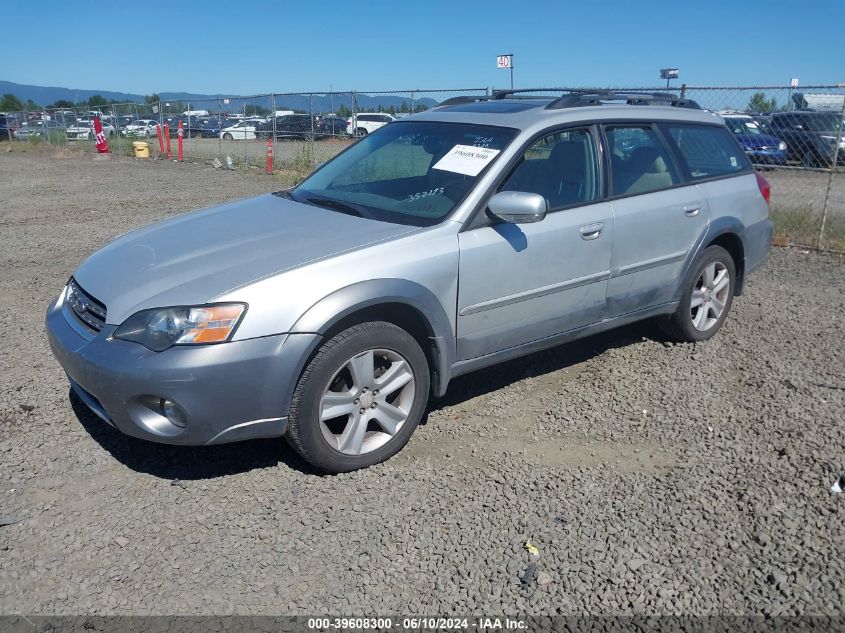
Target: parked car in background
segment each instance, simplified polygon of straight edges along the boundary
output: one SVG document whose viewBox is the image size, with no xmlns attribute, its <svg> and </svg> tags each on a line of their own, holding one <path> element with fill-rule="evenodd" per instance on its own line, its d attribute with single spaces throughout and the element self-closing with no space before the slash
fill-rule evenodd
<svg viewBox="0 0 845 633">
<path fill-rule="evenodd" d="M 95 134 L 93 126 L 93 121 L 89 119 L 81 119 L 67 128 L 67 136 L 68 140 L 89 140 L 94 138 Z M 107 137 L 113 137 L 116 131 L 111 124 L 102 122 L 103 132 Z"/>
<path fill-rule="evenodd" d="M 121 133 L 125 136 L 129 137 L 146 138 L 152 137 L 157 135 L 157 131 L 156 129 L 159 124 L 158 121 L 151 119 L 138 119 L 125 126 Z"/>
<path fill-rule="evenodd" d="M 193 123 L 196 127 L 197 132 L 199 137 L 204 138 L 219 138 L 220 131 L 226 128 L 236 124 L 236 121 L 222 117 L 212 116 L 195 119 Z"/>
<path fill-rule="evenodd" d="M 13 118 L 8 117 L 4 114 L 0 116 L 0 141 L 7 140 L 12 140 L 16 126 L 14 126 Z"/>
<path fill-rule="evenodd" d="M 77 118 L 74 112 L 70 111 L 58 111 L 51 113 L 51 120 L 55 121 L 59 123 L 66 128 L 76 124 Z"/>
<path fill-rule="evenodd" d="M 63 136 L 66 134 L 65 127 L 56 121 L 50 120 L 39 120 L 35 121 L 30 121 L 18 128 L 14 133 L 15 138 L 24 139 L 37 138 L 43 138 L 55 133 Z"/>
<path fill-rule="evenodd" d="M 180 121 L 183 126 L 183 138 L 197 138 L 201 136 L 201 131 L 197 123 L 198 121 L 197 117 L 182 115 L 171 117 L 164 117 L 164 122 L 168 124 L 169 128 L 170 137 L 174 139 L 178 137 L 178 128 Z"/>
<path fill-rule="evenodd" d="M 835 156 L 838 164 L 845 164 L 845 137 L 842 133 L 845 129 L 841 114 L 836 112 L 793 111 L 795 112 L 773 113 L 770 122 L 770 132 L 787 143 L 790 159 L 799 161 L 806 167 L 823 167 L 831 165 Z"/>
<path fill-rule="evenodd" d="M 46 311 L 48 341 L 78 400 L 109 425 L 133 437 L 170 444 L 201 445 L 283 436 L 305 460 L 325 472 L 345 472 L 383 462 L 405 446 L 426 411 L 430 396 L 443 397 L 453 377 L 644 319 L 654 318 L 672 340 L 701 343 L 717 334 L 752 271 L 763 262 L 770 247 L 769 187 L 718 117 L 675 95 L 575 94 L 553 99 L 455 98 L 425 112 L 381 128 L 336 156 L 294 188 L 184 214 L 123 234 L 82 263 Z M 603 384 L 597 383 L 583 401 L 603 398 Z M 737 327 L 720 347 L 737 341 Z M 765 308 L 777 310 L 777 297 L 771 297 Z"/>
<path fill-rule="evenodd" d="M 356 136 L 363 136 L 376 130 L 391 122 L 395 121 L 394 117 L 388 114 L 380 113 L 357 113 L 347 121 L 347 126 L 346 130 L 348 134 Z"/>
<path fill-rule="evenodd" d="M 306 114 L 291 114 L 283 116 L 275 117 L 275 124 L 273 119 L 260 125 L 256 133 L 256 138 L 267 139 L 275 135 L 275 139 L 302 139 L 306 140 L 324 138 L 327 134 L 325 127 L 320 119 Z"/>
<path fill-rule="evenodd" d="M 723 119 L 728 129 L 732 132 L 752 163 L 764 165 L 786 165 L 788 157 L 788 151 L 787 144 L 778 138 L 765 133 L 758 122 L 751 116 L 743 113 L 719 112 Z"/>
<path fill-rule="evenodd" d="M 347 135 L 348 120 L 336 115 L 326 115 L 328 116 L 319 117 L 326 134 L 334 136 Z"/>
<path fill-rule="evenodd" d="M 219 133 L 219 138 L 226 140 L 247 140 L 256 138 L 256 132 L 265 121 L 264 119 L 244 119 L 233 125 L 221 129 Z"/>
</svg>

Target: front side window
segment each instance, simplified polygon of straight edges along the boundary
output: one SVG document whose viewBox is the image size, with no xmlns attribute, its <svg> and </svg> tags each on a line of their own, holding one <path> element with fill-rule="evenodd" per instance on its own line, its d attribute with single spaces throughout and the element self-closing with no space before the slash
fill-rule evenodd
<svg viewBox="0 0 845 633">
<path fill-rule="evenodd" d="M 452 212 L 514 137 L 515 130 L 502 127 L 440 122 L 408 121 L 384 126 L 363 138 L 314 173 L 288 195 L 296 201 L 377 220 L 422 226 L 435 225 Z"/>
<path fill-rule="evenodd" d="M 613 195 L 633 195 L 667 188 L 682 182 L 667 149 L 663 144 L 656 131 L 651 126 L 634 127 L 621 126 L 605 128 L 611 164 Z"/>
<path fill-rule="evenodd" d="M 668 135 L 676 145 L 682 158 L 686 163 L 691 176 L 695 179 L 722 176 L 744 171 L 751 167 L 744 153 L 728 132 L 723 127 L 678 124 L 666 124 Z"/>
<path fill-rule="evenodd" d="M 597 200 L 600 195 L 598 159 L 593 135 L 586 129 L 560 131 L 542 138 L 530 147 L 500 189 L 504 191 L 519 191 L 543 195 L 550 210 Z"/>
</svg>

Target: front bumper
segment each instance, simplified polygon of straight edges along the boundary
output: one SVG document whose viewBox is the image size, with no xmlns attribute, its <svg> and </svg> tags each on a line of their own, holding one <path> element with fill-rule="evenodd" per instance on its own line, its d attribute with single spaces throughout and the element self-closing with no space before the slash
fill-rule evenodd
<svg viewBox="0 0 845 633">
<path fill-rule="evenodd" d="M 46 329 L 53 353 L 69 377 L 72 389 L 89 408 L 114 427 L 128 435 L 161 443 L 189 445 L 216 444 L 261 437 L 276 437 L 285 434 L 291 396 L 302 367 L 317 341 L 317 334 L 277 335 L 215 345 L 197 346 L 177 346 L 157 354 L 138 344 L 110 338 L 116 326 L 107 324 L 97 335 L 88 336 L 63 306 L 61 297 L 49 307 L 46 318 Z M 187 423 L 184 428 L 173 425 L 161 412 L 158 404 L 162 398 L 176 403 L 183 410 Z"/>
<path fill-rule="evenodd" d="M 747 150 L 746 154 L 753 164 L 758 164 L 783 166 L 787 164 L 788 156 L 788 152 L 785 150 L 773 150 L 769 149 L 765 150 L 759 149 L 754 150 Z"/>
</svg>

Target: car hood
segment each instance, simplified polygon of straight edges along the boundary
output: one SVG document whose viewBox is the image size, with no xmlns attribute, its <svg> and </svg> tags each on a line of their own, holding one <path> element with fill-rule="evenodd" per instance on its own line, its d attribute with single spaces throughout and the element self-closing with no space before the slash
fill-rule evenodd
<svg viewBox="0 0 845 633">
<path fill-rule="evenodd" d="M 84 290 L 107 306 L 107 323 L 116 325 L 138 310 L 155 307 L 208 303 L 219 295 L 256 280 L 327 257 L 415 231 L 417 227 L 375 221 L 298 203 L 270 194 L 225 204 L 156 223 L 121 236 L 87 259 L 73 275 Z"/>
<path fill-rule="evenodd" d="M 747 148 L 758 149 L 764 147 L 777 147 L 781 141 L 774 136 L 761 134 L 738 134 L 736 137 L 740 144 Z"/>
</svg>

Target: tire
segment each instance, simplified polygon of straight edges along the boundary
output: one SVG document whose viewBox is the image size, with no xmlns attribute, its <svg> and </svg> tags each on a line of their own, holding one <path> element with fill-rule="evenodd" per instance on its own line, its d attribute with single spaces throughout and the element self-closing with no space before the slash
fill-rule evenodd
<svg viewBox="0 0 845 633">
<path fill-rule="evenodd" d="M 233 140 L 233 135 L 230 133 L 225 133 L 222 138 L 225 140 L 229 141 Z"/>
<path fill-rule="evenodd" d="M 820 166 L 818 161 L 814 156 L 812 150 L 807 149 L 804 153 L 802 159 L 802 165 L 807 168 L 815 168 Z"/>
<path fill-rule="evenodd" d="M 404 330 L 388 322 L 369 322 L 350 327 L 334 336 L 321 347 L 301 375 L 291 401 L 286 438 L 291 446 L 312 466 L 327 473 L 347 472 L 377 464 L 391 457 L 404 447 L 422 417 L 428 400 L 430 375 L 426 357 L 416 340 Z M 333 409 L 339 415 L 330 417 L 322 414 Z"/>
<path fill-rule="evenodd" d="M 368 133 L 367 129 L 363 128 L 357 128 L 355 131 L 355 136 L 358 137 L 362 137 L 367 135 Z"/>
<path fill-rule="evenodd" d="M 697 342 L 709 339 L 719 330 L 730 310 L 736 283 L 736 267 L 731 255 L 726 249 L 715 245 L 707 248 L 700 254 L 690 273 L 685 279 L 683 294 L 676 312 L 661 322 L 662 329 L 672 339 L 681 342 Z M 720 287 L 723 272 L 727 277 L 727 285 Z M 705 293 L 702 289 L 702 285 L 707 286 Z M 708 283 L 708 278 L 713 279 L 713 283 Z M 719 312 L 718 305 L 723 306 Z"/>
</svg>

